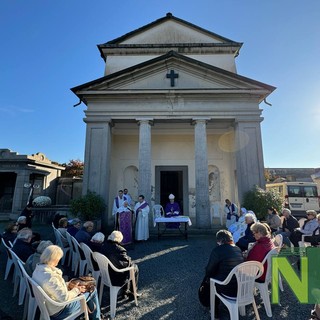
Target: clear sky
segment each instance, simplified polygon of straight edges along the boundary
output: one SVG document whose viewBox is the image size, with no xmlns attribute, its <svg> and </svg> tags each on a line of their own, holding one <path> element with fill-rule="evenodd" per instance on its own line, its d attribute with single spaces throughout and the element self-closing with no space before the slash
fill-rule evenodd
<svg viewBox="0 0 320 320">
<path fill-rule="evenodd" d="M 96 45 L 109 41 L 164 16 L 167 12 L 220 35 L 244 44 L 236 61 L 239 74 L 278 87 L 267 99 L 273 106 L 260 103 L 263 110 L 262 132 L 265 167 L 320 167 L 320 100 L 318 96 L 320 89 L 320 0 L 314 0 L 241 0 L 121 0 L 117 1 L 107 0 L 0 0 L 0 148 L 8 148 L 21 154 L 45 153 L 49 159 L 62 163 L 74 159 L 84 159 L 85 124 L 82 120 L 85 106 L 73 107 L 79 100 L 69 89 L 103 76 L 104 64 Z"/>
</svg>

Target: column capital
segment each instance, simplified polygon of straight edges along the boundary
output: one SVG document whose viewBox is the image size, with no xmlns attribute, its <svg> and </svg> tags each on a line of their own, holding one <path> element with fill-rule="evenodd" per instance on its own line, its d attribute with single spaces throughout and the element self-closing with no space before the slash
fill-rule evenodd
<svg viewBox="0 0 320 320">
<path fill-rule="evenodd" d="M 191 124 L 194 125 L 198 123 L 205 123 L 205 124 L 212 119 L 208 117 L 195 117 L 191 119 Z"/>
<path fill-rule="evenodd" d="M 141 123 L 146 123 L 152 125 L 153 125 L 153 120 L 155 119 L 151 118 L 136 118 L 135 120 L 137 121 L 138 125 L 143 124 Z"/>
</svg>

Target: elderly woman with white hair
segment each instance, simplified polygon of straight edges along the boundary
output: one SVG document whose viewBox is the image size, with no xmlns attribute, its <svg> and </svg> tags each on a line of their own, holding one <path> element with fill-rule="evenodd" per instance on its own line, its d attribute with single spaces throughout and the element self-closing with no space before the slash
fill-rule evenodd
<svg viewBox="0 0 320 320">
<path fill-rule="evenodd" d="M 31 243 L 33 235 L 32 230 L 28 228 L 24 228 L 18 232 L 17 236 L 12 248 L 12 251 L 16 253 L 16 254 L 24 263 L 35 251 L 36 250 L 32 247 Z"/>
<path fill-rule="evenodd" d="M 101 248 L 101 253 L 105 255 L 111 262 L 115 267 L 119 269 L 123 269 L 134 265 L 135 270 L 136 284 L 138 284 L 138 266 L 132 263 L 130 258 L 127 254 L 127 252 L 125 248 L 120 245 L 123 239 L 123 234 L 119 231 L 113 231 L 108 237 L 107 241 Z M 111 282 L 113 286 L 122 286 L 128 281 L 129 277 L 129 272 L 118 273 L 113 270 L 109 266 L 109 271 Z M 131 295 L 132 291 L 128 290 L 125 294 Z"/>
<path fill-rule="evenodd" d="M 86 297 L 88 308 L 93 312 L 88 314 L 90 319 L 101 320 L 100 307 L 96 291 L 91 293 L 85 292 L 86 290 L 85 286 L 77 284 L 69 291 L 68 286 L 62 276 L 62 271 L 57 266 L 60 260 L 63 256 L 63 251 L 59 246 L 53 245 L 49 245 L 43 252 L 40 257 L 40 261 L 32 275 L 33 280 L 38 283 L 45 292 L 54 300 L 58 302 L 66 302 L 74 298 L 80 294 L 84 294 Z M 51 320 L 62 320 L 69 316 L 73 313 L 80 309 L 80 302 L 76 301 L 69 304 L 65 307 L 56 306 L 48 302 L 46 303 Z"/>
<path fill-rule="evenodd" d="M 244 232 L 244 234 L 236 243 L 237 246 L 243 251 L 247 250 L 248 248 L 248 244 L 256 241 L 252 232 L 251 227 L 256 221 L 256 219 L 255 215 L 251 213 L 247 213 L 246 215 L 245 213 L 245 222 L 247 226 Z"/>
</svg>

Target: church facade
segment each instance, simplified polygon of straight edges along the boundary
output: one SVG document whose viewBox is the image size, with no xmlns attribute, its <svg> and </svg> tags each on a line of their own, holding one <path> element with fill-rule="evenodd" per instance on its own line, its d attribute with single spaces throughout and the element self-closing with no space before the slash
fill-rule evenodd
<svg viewBox="0 0 320 320">
<path fill-rule="evenodd" d="M 86 124 L 85 168 L 82 192 L 93 191 L 101 195 L 108 206 L 103 220 L 104 226 L 113 222 L 112 209 L 113 200 L 119 189 L 128 188 L 133 200 L 137 200 L 139 194 L 143 194 L 149 204 L 166 204 L 169 194 L 173 193 L 180 204 L 184 214 L 188 215 L 198 228 L 211 228 L 213 221 L 213 209 L 222 211 L 225 197 L 240 204 L 243 194 L 255 185 L 264 186 L 264 169 L 260 123 L 263 119 L 259 105 L 275 88 L 269 85 L 237 74 L 235 61 L 242 44 L 223 37 L 178 18 L 169 13 L 166 16 L 116 39 L 97 46 L 106 63 L 103 77 L 71 89 L 87 107 L 84 120 Z"/>
</svg>

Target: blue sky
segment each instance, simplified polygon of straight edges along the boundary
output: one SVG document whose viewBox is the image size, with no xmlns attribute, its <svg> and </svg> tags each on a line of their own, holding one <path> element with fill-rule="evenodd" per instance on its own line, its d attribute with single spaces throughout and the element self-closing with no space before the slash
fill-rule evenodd
<svg viewBox="0 0 320 320">
<path fill-rule="evenodd" d="M 1 41 L 0 64 L 0 148 L 8 148 L 21 154 L 45 153 L 49 159 L 62 163 L 77 158 L 84 159 L 85 124 L 83 120 L 85 106 L 72 107 L 79 99 L 68 89 L 103 76 L 104 64 L 96 45 L 113 39 L 164 16 L 167 12 L 220 35 L 244 44 L 236 61 L 239 74 L 278 87 L 268 98 L 273 107 L 262 104 L 263 113 L 262 132 L 265 167 L 320 167 L 320 151 L 318 140 L 320 136 L 320 100 L 317 95 L 320 88 L 320 0 L 270 0 L 266 1 L 240 0 L 146 0 L 96 1 L 70 0 L 1 0 L 0 5 L 0 37 Z"/>
</svg>

